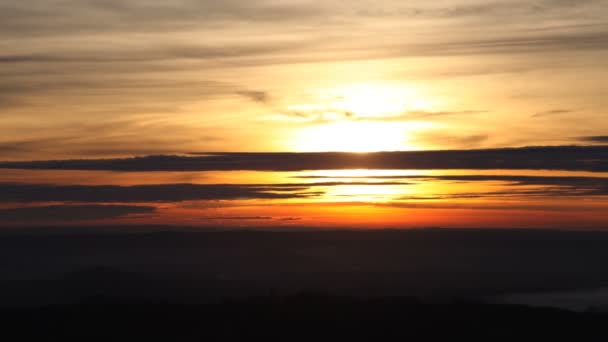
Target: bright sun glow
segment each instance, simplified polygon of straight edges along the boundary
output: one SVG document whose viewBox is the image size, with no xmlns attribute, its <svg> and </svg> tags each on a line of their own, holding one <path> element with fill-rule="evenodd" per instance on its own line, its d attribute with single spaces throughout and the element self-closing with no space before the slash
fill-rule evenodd
<svg viewBox="0 0 608 342">
<path fill-rule="evenodd" d="M 370 117 L 391 116 L 398 115 L 408 110 L 420 110 L 424 109 L 428 110 L 432 104 L 414 88 L 410 87 L 384 84 L 369 84 L 355 84 L 329 91 L 337 100 L 332 103 L 332 106 L 344 111 L 352 113 L 362 117 Z"/>
<path fill-rule="evenodd" d="M 295 150 L 315 152 L 326 151 L 357 152 L 391 151 L 406 150 L 416 150 L 420 147 L 410 141 L 410 137 L 414 131 L 418 130 L 429 125 L 422 123 L 400 123 L 378 122 L 352 121 L 341 121 L 307 127 L 301 130 L 294 140 Z"/>
<path fill-rule="evenodd" d="M 401 127 L 384 123 L 366 122 L 355 122 L 345 121 L 304 128 L 296 142 L 297 144 L 296 149 L 302 151 L 333 151 L 356 152 L 362 152 L 398 150 L 409 147 L 406 140 L 407 136 L 403 131 Z"/>
<path fill-rule="evenodd" d="M 333 151 L 356 152 L 411 150 L 421 149 L 413 142 L 414 132 L 431 126 L 430 122 L 399 120 L 393 118 L 407 115 L 407 111 L 424 110 L 432 110 L 432 103 L 414 88 L 402 85 L 365 83 L 352 85 L 326 90 L 318 97 L 318 102 L 301 104 L 290 106 L 290 110 L 300 113 L 302 117 L 309 119 L 311 124 L 298 131 L 293 139 L 291 148 L 297 151 Z"/>
</svg>

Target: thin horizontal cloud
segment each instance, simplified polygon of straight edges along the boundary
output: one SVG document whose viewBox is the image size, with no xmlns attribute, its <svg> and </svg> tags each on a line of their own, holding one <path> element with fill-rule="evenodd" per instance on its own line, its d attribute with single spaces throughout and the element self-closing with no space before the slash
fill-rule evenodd
<svg viewBox="0 0 608 342">
<path fill-rule="evenodd" d="M 378 182 L 369 182 L 357 181 L 343 182 L 330 181 L 326 182 L 287 183 L 269 184 L 166 184 L 126 186 L 110 185 L 56 185 L 42 184 L 0 183 L 0 202 L 12 203 L 17 202 L 51 202 L 55 201 L 68 202 L 114 203 L 160 202 L 164 203 L 190 201 L 217 200 L 281 199 L 291 199 L 315 197 L 325 193 L 320 188 L 339 186 L 351 186 L 378 185 Z M 379 185 L 410 185 L 406 182 L 384 181 Z"/>
<path fill-rule="evenodd" d="M 546 111 L 538 112 L 532 115 L 532 117 L 546 117 L 558 115 L 569 114 L 576 112 L 575 110 L 567 109 L 557 109 L 553 110 L 550 110 Z"/>
<path fill-rule="evenodd" d="M 335 121 L 351 120 L 352 121 L 378 121 L 382 122 L 401 121 L 408 121 L 446 117 L 453 116 L 464 116 L 480 114 L 489 112 L 484 110 L 441 111 L 408 110 L 396 115 L 378 115 L 374 116 L 358 115 L 354 112 L 339 108 L 334 108 L 329 107 L 321 109 L 299 110 L 280 110 L 279 113 L 288 117 L 300 119 L 308 119 L 307 122 L 318 123 L 325 123 Z"/>
<path fill-rule="evenodd" d="M 168 44 L 164 45 L 159 48 L 110 50 L 99 53 L 103 51 L 88 52 L 70 51 L 60 54 L 0 55 L 0 64 L 37 63 L 106 63 L 167 61 L 183 59 L 198 60 L 227 59 L 253 57 L 300 49 L 306 42 L 292 43 L 285 41 L 272 44 L 267 43 L 213 46 L 195 45 L 183 45 L 179 46 Z"/>
<path fill-rule="evenodd" d="M 454 111 L 439 111 L 435 112 L 431 111 L 423 111 L 417 110 L 419 111 L 409 111 L 405 113 L 405 117 L 412 119 L 430 118 L 434 117 L 453 116 L 469 115 L 473 115 L 486 113 L 489 111 L 481 110 L 476 110 Z"/>
<path fill-rule="evenodd" d="M 546 187 L 538 189 L 521 189 L 513 188 L 504 191 L 482 192 L 464 192 L 452 194 L 442 194 L 423 196 L 405 196 L 397 198 L 397 200 L 413 200 L 417 201 L 432 200 L 455 200 L 478 199 L 500 198 L 501 199 L 515 199 L 520 200 L 528 198 L 567 197 L 579 197 L 608 196 L 608 189 L 604 188 L 581 188 L 566 186 L 558 187 Z"/>
<path fill-rule="evenodd" d="M 560 213 L 568 212 L 573 210 L 571 206 L 544 204 L 532 203 L 523 201 L 518 203 L 499 204 L 495 203 L 465 202 L 442 202 L 426 201 L 418 199 L 413 201 L 407 200 L 384 203 L 374 203 L 375 206 L 414 209 L 430 209 L 463 210 L 471 210 L 522 211 L 562 212 Z M 582 213 L 592 212 L 599 213 L 605 211 L 605 207 L 591 206 L 586 207 L 577 207 L 577 212 Z"/>
<path fill-rule="evenodd" d="M 412 51 L 404 47 L 404 54 L 435 55 L 440 53 L 450 55 L 479 54 L 504 54 L 527 53 L 554 51 L 587 50 L 603 50 L 608 49 L 608 34 L 604 31 L 598 32 L 591 32 L 567 34 L 561 34 L 553 33 L 535 36 L 515 36 L 502 38 L 486 39 L 445 43 L 425 46 L 421 45 Z"/>
<path fill-rule="evenodd" d="M 272 220 L 273 218 L 274 217 L 264 216 L 219 216 L 215 217 L 205 217 L 206 220 L 243 220 L 247 221 L 252 220 Z"/>
<path fill-rule="evenodd" d="M 112 203 L 161 202 L 174 202 L 204 200 L 229 200 L 305 198 L 320 195 L 318 191 L 310 191 L 310 185 L 304 184 L 280 184 L 276 185 L 270 184 L 251 185 L 245 184 L 173 184 L 151 185 L 122 186 L 106 185 L 97 186 L 75 185 L 12 184 L 0 184 L 0 202 L 50 202 L 54 201 L 69 202 Z M 320 183 L 326 186 L 331 183 Z"/>
<path fill-rule="evenodd" d="M 152 118 L 145 120 L 133 118 L 124 118 L 116 119 L 108 118 L 92 122 L 83 121 L 68 123 L 49 131 L 35 135 L 29 133 L 27 137 L 7 139 L 0 138 L 0 154 L 7 159 L 21 159 L 25 156 L 42 153 L 53 155 L 85 155 L 93 157 L 98 156 L 129 156 L 143 154 L 151 154 L 174 153 L 190 146 L 206 142 L 220 141 L 218 137 L 203 134 L 195 127 L 160 118 L 156 119 Z M 86 113 L 92 116 L 105 116 L 106 111 L 91 111 Z M 132 108 L 117 109 L 119 113 L 130 109 L 137 110 Z"/>
<path fill-rule="evenodd" d="M 456 4 L 452 6 L 429 11 L 428 14 L 433 14 L 449 18 L 465 18 L 469 17 L 477 19 L 482 18 L 488 19 L 503 20 L 507 18 L 511 19 L 514 14 L 523 17 L 534 17 L 551 16 L 555 15 L 562 16 L 583 11 L 591 11 L 606 8 L 594 0 L 540 0 L 538 1 L 519 1 L 501 2 L 495 1 L 475 2 L 464 4 Z"/>
<path fill-rule="evenodd" d="M 112 156 L 116 157 L 137 155 L 143 153 L 148 154 L 171 153 L 192 143 L 194 139 L 189 139 L 161 140 L 142 136 L 139 140 L 137 136 L 127 139 L 114 139 L 104 136 L 99 136 L 96 141 L 88 137 L 79 137 L 65 136 L 55 138 L 22 140 L 20 141 L 0 142 L 0 154 L 7 159 L 23 159 L 23 156 L 39 153 L 44 153 L 54 155 L 85 155 L 93 157 L 97 156 L 101 157 Z M 213 137 L 203 137 L 197 141 L 213 141 Z M 76 148 L 70 151 L 69 148 Z"/>
<path fill-rule="evenodd" d="M 17 52 L 0 56 L 0 63 L 112 63 L 129 62 L 134 65 L 149 61 L 169 61 L 179 59 L 209 60 L 232 59 L 231 63 L 250 64 L 317 62 L 330 60 L 326 54 L 318 53 L 337 43 L 344 43 L 352 38 L 348 33 L 357 32 L 357 24 L 377 15 L 368 15 L 374 11 L 359 10 L 345 13 L 343 6 L 324 6 L 304 3 L 285 5 L 270 4 L 265 2 L 253 5 L 249 2 L 245 5 L 239 1 L 230 1 L 231 5 L 225 6 L 214 4 L 210 1 L 188 2 L 163 6 L 150 6 L 142 2 L 137 2 L 123 8 L 120 12 L 107 8 L 79 2 L 73 4 L 73 11 L 81 11 L 81 15 L 55 20 L 65 15 L 65 11 L 58 11 L 58 6 L 49 6 L 43 11 L 33 11 L 25 5 L 33 0 L 24 0 L 24 5 L 6 6 L 2 8 L 5 17 L 0 16 L 0 31 L 9 37 L 21 37 L 28 34 L 77 38 L 87 34 L 137 34 L 143 30 L 152 35 L 160 34 L 153 49 L 142 49 L 134 44 L 109 50 L 106 46 L 97 51 L 90 47 L 83 49 L 77 44 L 61 49 L 48 47 L 43 50 Z M 571 29 L 567 35 L 558 29 L 553 32 L 519 33 L 515 32 L 508 36 L 479 35 L 478 39 L 450 37 L 426 44 L 413 41 L 409 43 L 398 41 L 382 45 L 373 40 L 354 46 L 342 47 L 333 51 L 334 60 L 404 56 L 436 56 L 497 53 L 509 54 L 521 52 L 570 51 L 577 49 L 602 50 L 608 47 L 605 28 L 600 26 L 590 32 L 588 20 L 581 19 L 579 30 Z M 284 29 L 284 21 L 294 21 L 312 29 L 319 29 L 319 23 L 333 26 L 337 35 L 330 43 L 314 34 L 308 35 L 294 34 L 295 39 L 270 43 L 260 38 L 256 43 L 226 44 L 214 46 L 175 46 L 174 41 L 166 36 L 179 35 L 185 31 L 216 34 L 217 25 L 228 18 L 236 19 L 243 25 L 237 27 L 246 33 L 247 28 L 258 28 L 259 20 L 266 21 L 263 27 L 268 30 Z M 507 17 L 511 20 L 515 17 L 513 10 L 529 7 L 523 12 L 542 18 L 547 11 L 540 11 L 538 6 L 523 6 L 527 2 L 522 2 L 517 6 L 493 3 L 457 6 L 428 10 L 423 9 L 393 10 L 383 14 L 386 20 L 399 12 L 403 19 L 432 18 L 441 21 L 447 17 L 454 26 L 452 19 L 472 16 L 485 17 L 488 25 Z M 599 15 L 606 7 L 598 9 L 591 8 L 584 12 L 590 17 Z M 566 10 L 569 6 L 561 8 L 561 15 Z M 251 57 L 259 57 L 258 61 L 252 61 Z M 240 15 L 223 15 L 232 12 Z M 527 25 L 535 28 L 534 22 Z"/>
<path fill-rule="evenodd" d="M 300 217 L 282 217 L 284 218 L 279 218 L 280 221 L 299 221 L 303 219 Z"/>
<path fill-rule="evenodd" d="M 269 102 L 271 98 L 269 93 L 264 91 L 255 91 L 248 90 L 244 91 L 240 91 L 236 92 L 236 94 L 244 97 L 254 102 L 265 104 Z"/>
<path fill-rule="evenodd" d="M 458 135 L 449 133 L 429 131 L 429 132 L 418 134 L 411 140 L 427 146 L 446 145 L 467 149 L 478 148 L 490 139 L 490 136 L 486 134 L 480 134 Z"/>
<path fill-rule="evenodd" d="M 52 170 L 89 170 L 128 171 L 220 171 L 234 170 L 279 171 L 333 170 L 346 169 L 491 169 L 510 169 L 589 171 L 608 172 L 608 146 L 550 146 L 548 147 L 536 147 L 466 150 L 420 151 L 403 152 L 351 153 L 330 152 L 314 153 L 203 153 L 191 156 L 152 156 L 118 159 L 63 160 L 20 162 L 0 162 L 0 168 Z"/>
<path fill-rule="evenodd" d="M 301 21 L 316 17 L 322 13 L 322 8 L 303 3 L 286 4 L 267 1 L 252 3 L 239 0 L 211 1 L 207 0 L 197 1 L 180 0 L 162 3 L 153 3 L 149 1 L 133 0 L 128 2 L 111 0 L 101 1 L 90 0 L 64 1 L 64 7 L 54 3 L 35 0 L 24 0 L 24 1 L 0 4 L 0 32 L 34 36 L 79 35 L 94 33 L 118 33 L 122 32 L 141 33 L 150 33 L 168 31 L 191 31 L 196 29 L 211 28 L 221 23 L 227 24 L 246 23 L 279 23 Z"/>
<path fill-rule="evenodd" d="M 388 176 L 362 176 L 360 178 L 384 180 L 388 179 L 393 180 L 399 179 L 411 182 L 436 182 L 440 181 L 447 182 L 469 183 L 484 182 L 501 182 L 508 186 L 508 190 L 488 192 L 470 192 L 451 194 L 432 194 L 400 197 L 399 200 L 413 200 L 417 201 L 430 200 L 471 199 L 497 197 L 512 197 L 512 198 L 565 196 L 574 197 L 608 196 L 608 177 L 582 177 L 560 176 L 530 176 L 508 175 L 442 175 L 436 176 L 418 175 Z M 301 179 L 356 179 L 360 177 L 336 176 L 295 176 Z M 530 190 L 531 186 L 538 187 Z"/>
<path fill-rule="evenodd" d="M 327 176 L 305 175 L 303 176 L 294 176 L 295 179 L 357 179 L 361 178 L 368 179 L 401 179 L 410 181 L 421 180 L 448 181 L 461 182 L 472 182 L 481 181 L 485 182 L 489 181 L 494 182 L 507 182 L 522 185 L 591 185 L 602 184 L 608 186 L 608 177 L 587 177 L 565 176 L 538 176 L 516 175 L 407 175 L 355 176 Z"/>
<path fill-rule="evenodd" d="M 589 143 L 593 143 L 608 144 L 608 136 L 589 136 L 585 137 L 579 138 L 580 141 L 583 141 Z"/>
<path fill-rule="evenodd" d="M 433 111 L 413 110 L 406 111 L 398 115 L 374 116 L 359 116 L 351 115 L 345 117 L 359 121 L 394 121 L 398 122 L 401 121 L 408 121 L 433 119 L 446 117 L 459 116 L 466 116 L 486 113 L 489 111 L 481 110 L 474 110 L 452 111 Z"/>
<path fill-rule="evenodd" d="M 162 97 L 174 96 L 181 98 L 197 98 L 230 94 L 238 90 L 237 86 L 211 80 L 171 80 L 147 78 L 138 78 L 118 77 L 111 79 L 96 76 L 92 74 L 84 74 L 80 74 L 61 78 L 44 75 L 37 76 L 27 75 L 20 77 L 6 77 L 0 81 L 0 94 L 6 97 L 11 96 L 18 97 L 49 94 L 59 95 L 65 92 L 93 92 L 99 95 L 116 95 L 120 93 L 134 97 L 140 95 L 146 96 L 155 94 Z M 128 104 L 133 108 L 150 108 L 150 103 L 136 105 Z M 73 73 L 72 69 L 65 72 Z M 128 105 L 120 105 L 124 108 Z"/>
<path fill-rule="evenodd" d="M 148 215 L 156 213 L 156 208 L 148 206 L 105 205 L 55 205 L 51 206 L 24 207 L 18 208 L 0 209 L 0 222 L 29 222 L 38 221 L 42 222 L 69 221 L 78 221 L 112 219 L 122 218 L 131 215 Z"/>
</svg>

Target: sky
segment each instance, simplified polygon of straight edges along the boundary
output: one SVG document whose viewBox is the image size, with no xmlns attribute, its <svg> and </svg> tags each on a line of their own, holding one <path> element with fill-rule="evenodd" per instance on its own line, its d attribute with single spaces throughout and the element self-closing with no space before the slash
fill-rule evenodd
<svg viewBox="0 0 608 342">
<path fill-rule="evenodd" d="M 605 228 L 608 205 L 608 42 L 608 0 L 411 1 L 205 0 L 19 0 L 0 0 L 0 225 L 121 225 L 156 224 L 231 227 L 309 226 L 320 227 L 530 227 Z"/>
</svg>

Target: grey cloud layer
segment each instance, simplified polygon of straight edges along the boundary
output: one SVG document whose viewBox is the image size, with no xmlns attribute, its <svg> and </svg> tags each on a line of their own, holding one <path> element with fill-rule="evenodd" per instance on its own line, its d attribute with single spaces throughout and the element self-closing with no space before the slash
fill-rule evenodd
<svg viewBox="0 0 608 342">
<path fill-rule="evenodd" d="M 175 82 L 175 77 L 153 78 L 150 74 L 159 72 L 170 74 L 182 71 L 202 72 L 206 70 L 255 65 L 328 61 L 327 51 L 331 51 L 329 60 L 366 59 L 391 57 L 446 56 L 452 55 L 553 52 L 583 50 L 608 50 L 608 26 L 576 26 L 563 32 L 558 29 L 545 31 L 514 31 L 507 34 L 450 36 L 442 34 L 429 41 L 413 41 L 406 36 L 401 39 L 374 39 L 352 46 L 352 32 L 357 32 L 360 18 L 314 4 L 301 3 L 284 5 L 235 0 L 226 3 L 213 1 L 186 1 L 171 3 L 79 1 L 0 1 L 0 11 L 5 18 L 0 18 L 0 34 L 8 37 L 0 47 L 0 105 L 28 109 L 41 95 L 53 95 L 58 101 L 68 92 L 78 96 L 82 104 L 95 105 L 90 98 L 84 98 L 82 93 L 105 97 L 101 103 L 137 103 L 154 98 L 154 102 L 165 101 L 171 106 L 200 100 L 213 95 L 237 93 L 259 102 L 268 101 L 268 95 L 256 90 L 240 89 L 238 84 L 229 86 L 211 81 L 201 82 L 199 77 L 187 77 Z M 340 14 L 342 25 L 355 26 L 335 31 L 337 36 L 324 38 L 314 32 L 320 28 L 315 22 L 308 22 L 307 34 L 295 33 L 288 38 L 266 39 L 265 37 L 282 31 L 285 25 L 276 18 L 307 20 L 316 19 L 315 12 Z M 205 24 L 228 17 L 243 20 L 243 32 L 231 33 L 226 40 L 208 39 L 219 34 L 204 27 L 188 32 L 204 38 L 180 37 L 176 27 L 162 25 L 163 19 L 181 25 L 191 19 L 191 24 Z M 128 39 L 105 32 L 116 22 L 120 23 L 117 35 L 137 32 L 137 22 L 146 23 L 160 32 Z M 464 13 L 494 12 L 488 9 L 505 7 L 498 4 L 455 6 L 473 9 L 447 11 L 452 16 Z M 247 35 L 246 41 L 241 38 L 254 20 L 250 18 L 266 18 L 268 26 L 256 35 Z M 42 34 L 54 33 L 58 36 L 50 40 L 33 37 L 23 39 L 21 30 L 37 30 Z M 219 31 L 235 28 L 231 25 L 208 24 Z M 546 2 L 540 7 L 563 6 L 561 2 Z M 385 35 L 385 32 L 365 32 L 369 36 Z M 79 37 L 88 30 L 92 30 L 86 38 Z M 224 16 L 219 13 L 233 13 L 240 15 Z M 64 24 L 69 28 L 54 32 Z M 538 15 L 538 10 L 527 10 Z"/>
<path fill-rule="evenodd" d="M 185 30 L 221 22 L 270 22 L 294 20 L 318 15 L 321 11 L 318 7 L 303 3 L 298 4 L 280 3 L 269 1 L 257 1 L 253 3 L 239 0 L 209 1 L 178 0 L 169 2 L 165 1 L 149 1 L 133 0 L 128 2 L 116 0 L 28 0 L 16 2 L 3 0 L 0 4 L 1 29 L 10 29 L 23 34 L 38 35 L 63 34 L 72 33 L 74 29 L 79 29 L 78 33 L 96 32 L 129 31 L 146 32 L 162 30 Z"/>
<path fill-rule="evenodd" d="M 607 49 L 608 28 L 600 25 L 608 7 L 600 1 L 586 1 L 567 4 L 563 1 L 483 2 L 459 4 L 443 7 L 430 6 L 422 2 L 412 2 L 410 6 L 398 1 L 387 1 L 383 7 L 387 11 L 371 10 L 368 2 L 346 5 L 339 2 L 290 2 L 233 0 L 229 1 L 183 1 L 161 2 L 139 1 L 44 1 L 26 0 L 18 2 L 3 0 L 0 5 L 0 35 L 13 39 L 28 34 L 35 40 L 41 35 L 49 35 L 55 38 L 69 39 L 67 43 L 54 42 L 20 45 L 20 40 L 11 41 L 9 51 L 23 52 L 0 55 L 0 63 L 113 62 L 136 62 L 167 59 L 203 59 L 249 57 L 265 55 L 283 55 L 279 60 L 289 61 L 284 52 L 295 51 L 308 52 L 309 56 L 293 56 L 292 62 L 316 60 L 311 50 L 328 48 L 340 43 L 340 48 L 335 50 L 338 59 L 367 56 L 372 57 L 379 52 L 379 56 L 416 55 L 435 55 L 498 52 L 526 52 L 542 50 Z M 477 34 L 447 39 L 434 39 L 432 43 L 410 42 L 406 37 L 397 41 L 386 39 L 387 45 L 381 48 L 373 39 L 365 43 L 364 55 L 360 45 L 344 49 L 354 33 L 374 33 L 367 24 L 376 20 L 396 20 L 395 29 L 402 29 L 403 20 L 433 20 L 442 25 L 455 25 L 453 19 L 470 17 L 488 20 L 475 24 L 466 21 L 464 25 Z M 508 35 L 480 35 L 480 28 L 494 25 L 503 20 L 506 24 L 524 19 L 524 26 Z M 140 34 L 130 45 L 118 38 L 115 44 L 107 44 L 108 40 L 101 39 L 98 47 L 80 44 L 82 36 L 94 39 L 114 34 L 136 34 Z M 223 42 L 204 38 L 217 36 L 218 32 L 241 33 L 250 33 L 246 41 L 230 39 Z M 547 32 L 530 30 L 539 26 L 543 19 L 556 19 L 557 26 Z M 193 44 L 191 39 L 172 39 L 171 36 L 184 32 L 195 33 L 203 37 L 198 44 Z M 292 38 L 267 41 L 264 36 L 292 31 Z M 319 38 L 328 32 L 335 34 L 331 41 Z M 178 41 L 188 41 L 188 45 L 179 45 Z M 563 27 L 568 27 L 567 34 L 559 30 Z M 388 32 L 376 32 L 382 36 Z"/>
<path fill-rule="evenodd" d="M 553 0 L 500 2 L 475 1 L 436 6 L 424 1 L 385 1 L 383 6 L 372 6 L 372 0 L 354 3 L 305 1 L 281 2 L 276 1 L 214 0 L 143 1 L 91 0 L 0 0 L 0 36 L 6 39 L 0 46 L 0 74 L 14 73 L 16 65 L 26 64 L 17 69 L 19 77 L 37 70 L 36 79 L 52 78 L 52 72 L 82 74 L 96 71 L 131 73 L 142 69 L 158 67 L 141 63 L 169 61 L 174 65 L 163 65 L 164 68 L 185 68 L 174 61 L 188 61 L 231 60 L 222 67 L 244 65 L 328 60 L 326 54 L 317 53 L 331 50 L 336 59 L 463 54 L 563 51 L 579 49 L 608 49 L 608 28 L 603 20 L 608 12 L 608 5 L 600 1 L 581 1 L 573 2 Z M 412 40 L 410 35 L 400 35 L 399 39 L 388 38 L 395 32 L 375 31 L 371 22 L 394 20 L 394 31 L 401 31 L 409 21 L 416 23 L 419 18 L 424 25 L 418 25 L 416 29 L 432 27 L 428 20 L 445 30 L 432 35 L 435 39 L 420 41 Z M 504 25 L 523 20 L 522 26 L 505 34 L 480 34 L 488 27 L 504 21 Z M 472 18 L 479 19 L 476 24 L 466 20 L 457 26 L 467 34 L 453 37 L 454 19 Z M 221 67 L 222 63 L 210 65 L 189 65 L 190 70 Z M 369 38 L 353 46 L 353 36 Z M 547 29 L 542 21 L 556 23 Z M 536 30 L 539 26 L 547 31 Z"/>
<path fill-rule="evenodd" d="M 454 18 L 511 19 L 516 15 L 521 21 L 529 18 L 550 17 L 570 18 L 577 15 L 587 18 L 598 18 L 607 7 L 602 1 L 585 0 L 579 1 L 559 0 L 511 1 L 506 2 L 490 1 L 463 1 L 439 6 L 423 1 L 384 1 L 382 6 L 371 6 L 373 1 L 361 1 L 353 3 L 306 1 L 271 1 L 265 0 L 253 2 L 242 0 L 227 0 L 223 1 L 203 0 L 152 1 L 133 0 L 128 2 L 114 0 L 31 0 L 15 1 L 3 0 L 0 4 L 2 24 L 0 28 L 8 28 L 31 34 L 47 34 L 59 32 L 68 32 L 76 27 L 86 30 L 122 30 L 126 29 L 142 31 L 176 29 L 188 29 L 225 22 L 276 22 L 285 23 L 326 22 L 339 19 L 346 20 L 354 18 L 394 17 L 414 19 L 418 17 L 429 18 Z"/>
</svg>

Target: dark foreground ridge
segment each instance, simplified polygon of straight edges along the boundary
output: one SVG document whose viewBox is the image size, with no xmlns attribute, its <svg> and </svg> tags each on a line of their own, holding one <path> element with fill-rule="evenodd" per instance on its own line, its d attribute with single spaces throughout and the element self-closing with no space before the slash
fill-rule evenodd
<svg viewBox="0 0 608 342">
<path fill-rule="evenodd" d="M 434 229 L 401 231 L 309 231 L 287 232 L 237 231 L 213 232 L 152 232 L 150 227 L 134 231 L 108 232 L 100 228 L 80 227 L 85 233 L 70 232 L 49 234 L 43 229 L 0 234 L 0 332 L 11 341 L 240 341 L 257 339 L 291 341 L 382 341 L 395 339 L 421 341 L 467 340 L 472 341 L 556 340 L 560 338 L 575 341 L 605 341 L 608 305 L 593 294 L 573 311 L 500 304 L 505 303 L 536 303 L 508 300 L 511 295 L 536 293 L 553 294 L 557 291 L 583 291 L 608 287 L 608 233 L 583 231 L 473 230 Z"/>
<path fill-rule="evenodd" d="M 97 298 L 75 304 L 23 310 L 0 310 L 0 320 L 3 326 L 2 335 L 16 341 L 241 341 L 257 339 L 268 341 L 387 341 L 397 338 L 416 341 L 445 341 L 450 340 L 487 341 L 550 341 L 554 339 L 577 341 L 605 341 L 608 315 L 590 312 L 582 313 L 508 305 L 496 305 L 460 302 L 427 303 L 405 298 L 359 299 L 335 296 L 301 295 L 286 297 L 263 297 L 195 305 L 142 302 L 114 301 Z"/>
<path fill-rule="evenodd" d="M 141 301 L 163 301 L 192 304 L 202 304 L 224 298 L 234 299 L 270 295 L 284 296 L 300 293 L 324 293 L 330 295 L 363 297 L 408 297 L 450 299 L 475 299 L 522 293 L 542 293 L 608 288 L 608 232 L 508 230 L 463 230 L 441 229 L 391 231 L 207 232 L 171 232 L 111 233 L 80 227 L 85 233 L 45 234 L 40 231 L 27 234 L 0 234 L 0 307 L 22 308 L 71 303 L 97 295 Z"/>
</svg>

